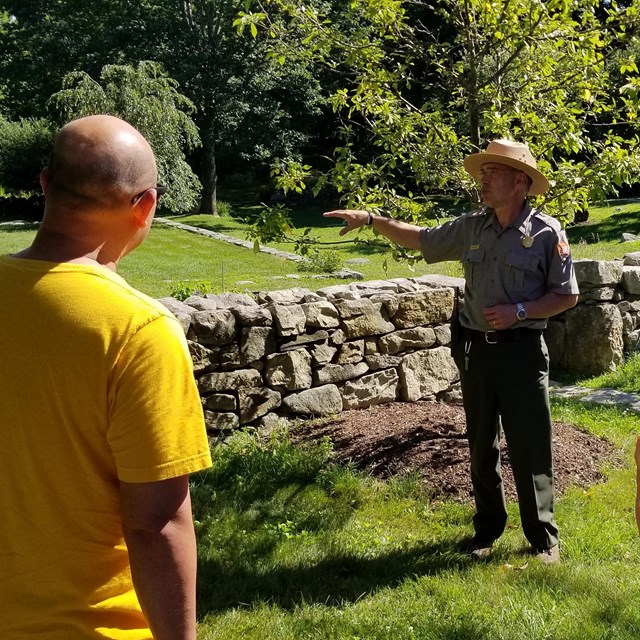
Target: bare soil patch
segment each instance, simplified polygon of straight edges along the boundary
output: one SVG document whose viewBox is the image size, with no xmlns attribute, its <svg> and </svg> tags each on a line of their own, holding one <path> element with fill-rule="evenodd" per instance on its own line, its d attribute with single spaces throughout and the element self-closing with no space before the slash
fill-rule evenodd
<svg viewBox="0 0 640 640">
<path fill-rule="evenodd" d="M 413 403 L 390 403 L 363 410 L 349 410 L 332 419 L 305 423 L 292 434 L 295 439 L 304 440 L 328 437 L 333 444 L 337 461 L 349 462 L 379 478 L 415 473 L 421 476 L 434 500 L 446 498 L 466 502 L 473 501 L 469 470 L 469 460 L 464 411 L 461 405 L 420 401 Z M 565 423 L 553 423 L 553 449 L 556 489 L 559 495 L 571 486 L 586 487 L 603 480 L 601 469 L 604 463 L 616 460 L 616 451 L 612 444 Z M 509 499 L 514 499 L 516 495 L 508 454 L 503 439 L 502 448 L 502 460 L 505 491 Z"/>
</svg>

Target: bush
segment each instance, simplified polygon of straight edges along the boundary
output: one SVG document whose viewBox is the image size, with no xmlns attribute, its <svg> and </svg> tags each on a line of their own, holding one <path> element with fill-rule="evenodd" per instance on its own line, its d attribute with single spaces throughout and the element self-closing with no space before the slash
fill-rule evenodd
<svg viewBox="0 0 640 640">
<path fill-rule="evenodd" d="M 298 271 L 302 272 L 323 273 L 331 273 L 336 271 L 342 267 L 342 260 L 337 251 L 331 251 L 321 252 L 316 249 L 309 255 L 303 258 L 298 264 Z"/>
<path fill-rule="evenodd" d="M 8 121 L 0 117 L 0 183 L 6 192 L 17 195 L 21 194 L 32 195 L 39 191 L 39 176 L 42 169 L 47 163 L 55 133 L 55 129 L 52 123 L 44 119 L 22 119 L 18 122 Z"/>
<path fill-rule="evenodd" d="M 213 284 L 207 280 L 200 280 L 196 281 L 178 282 L 170 292 L 170 296 L 180 301 L 183 301 L 193 295 L 203 295 L 214 290 Z"/>
</svg>

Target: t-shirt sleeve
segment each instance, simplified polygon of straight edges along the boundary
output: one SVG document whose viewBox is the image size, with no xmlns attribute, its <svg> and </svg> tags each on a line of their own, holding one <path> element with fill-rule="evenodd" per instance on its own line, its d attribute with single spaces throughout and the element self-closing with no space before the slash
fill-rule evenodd
<svg viewBox="0 0 640 640">
<path fill-rule="evenodd" d="M 554 293 L 563 295 L 576 294 L 580 293 L 576 278 L 567 237 L 564 230 L 559 230 L 554 235 L 554 246 L 550 248 L 550 256 L 548 279 L 548 290 Z"/>
<path fill-rule="evenodd" d="M 108 398 L 110 419 L 107 436 L 115 462 L 119 480 L 131 483 L 159 481 L 198 471 L 211 466 L 211 460 L 202 407 L 192 369 L 192 363 L 184 335 L 178 323 L 170 317 L 160 316 L 142 327 L 132 336 L 122 350 L 112 375 Z"/>
</svg>

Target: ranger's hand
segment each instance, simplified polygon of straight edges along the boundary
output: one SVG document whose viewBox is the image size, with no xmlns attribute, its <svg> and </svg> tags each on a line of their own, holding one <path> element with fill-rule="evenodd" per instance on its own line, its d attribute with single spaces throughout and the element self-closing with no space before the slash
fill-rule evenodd
<svg viewBox="0 0 640 640">
<path fill-rule="evenodd" d="M 368 211 L 360 210 L 335 210 L 323 213 L 323 217 L 332 218 L 330 217 L 340 218 L 346 222 L 346 226 L 340 230 L 339 235 L 344 235 L 349 232 L 367 224 L 369 217 Z"/>
</svg>

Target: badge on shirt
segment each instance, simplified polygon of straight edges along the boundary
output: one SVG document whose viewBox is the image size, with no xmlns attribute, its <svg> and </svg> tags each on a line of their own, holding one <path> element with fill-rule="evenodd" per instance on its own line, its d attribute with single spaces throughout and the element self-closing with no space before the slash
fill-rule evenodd
<svg viewBox="0 0 640 640">
<path fill-rule="evenodd" d="M 570 250 L 568 242 L 559 242 L 557 246 L 558 253 L 560 257 L 563 261 L 567 259 L 568 258 L 570 254 Z"/>
<path fill-rule="evenodd" d="M 525 248 L 531 248 L 533 245 L 534 240 L 532 236 L 528 235 L 525 235 L 522 240 L 522 246 Z"/>
</svg>

